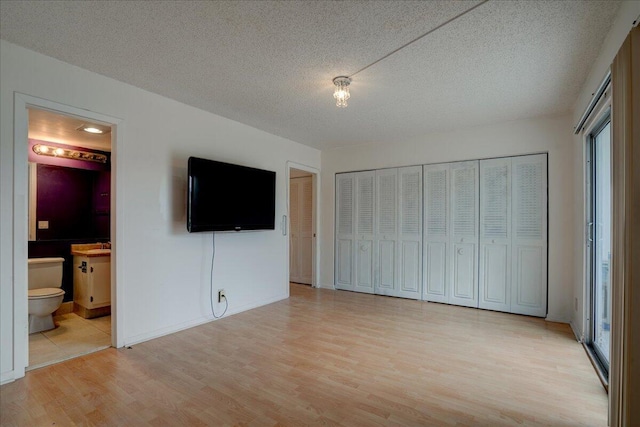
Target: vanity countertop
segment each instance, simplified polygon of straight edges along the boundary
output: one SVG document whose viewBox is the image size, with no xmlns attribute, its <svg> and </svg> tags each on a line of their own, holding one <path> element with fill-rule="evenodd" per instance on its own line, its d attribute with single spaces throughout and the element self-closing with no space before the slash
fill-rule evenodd
<svg viewBox="0 0 640 427">
<path fill-rule="evenodd" d="M 105 244 L 97 243 L 95 244 L 71 244 L 71 255 L 95 257 L 100 256 L 111 256 L 111 248 L 104 248 Z"/>
</svg>

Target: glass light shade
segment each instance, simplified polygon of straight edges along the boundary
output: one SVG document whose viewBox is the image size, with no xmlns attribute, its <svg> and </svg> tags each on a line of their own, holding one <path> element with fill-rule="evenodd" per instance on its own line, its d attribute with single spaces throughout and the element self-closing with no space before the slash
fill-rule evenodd
<svg viewBox="0 0 640 427">
<path fill-rule="evenodd" d="M 333 96 L 336 101 L 336 106 L 342 108 L 347 107 L 348 103 L 347 102 L 350 97 L 349 85 L 352 79 L 342 76 L 341 77 L 337 77 L 332 81 L 336 87 Z"/>
</svg>

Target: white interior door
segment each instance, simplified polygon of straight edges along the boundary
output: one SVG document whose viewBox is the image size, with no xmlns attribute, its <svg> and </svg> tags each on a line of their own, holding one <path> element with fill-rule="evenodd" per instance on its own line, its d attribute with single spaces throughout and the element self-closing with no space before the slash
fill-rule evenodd
<svg viewBox="0 0 640 427">
<path fill-rule="evenodd" d="M 510 312 L 511 301 L 511 158 L 500 158 L 480 161 L 480 249 L 479 272 L 479 308 Z"/>
<path fill-rule="evenodd" d="M 444 303 L 448 303 L 448 278 L 449 274 L 448 249 L 450 236 L 449 215 L 449 164 L 424 165 L 424 264 L 423 275 L 425 300 Z"/>
<path fill-rule="evenodd" d="M 547 310 L 547 154 L 516 157 L 512 158 L 512 251 L 511 312 L 521 314 L 544 317 Z"/>
<path fill-rule="evenodd" d="M 374 293 L 374 230 L 375 226 L 374 221 L 375 199 L 375 171 L 369 171 L 367 172 L 359 172 L 356 176 L 356 230 L 355 253 L 356 279 L 355 277 L 355 290 L 361 292 L 370 293 Z"/>
<path fill-rule="evenodd" d="M 375 222 L 376 226 L 375 235 L 375 293 L 383 295 L 397 296 L 398 290 L 397 282 L 398 238 L 398 176 L 397 169 L 375 170 L 376 184 L 376 199 Z"/>
<path fill-rule="evenodd" d="M 449 251 L 450 272 L 449 283 L 450 284 L 448 302 L 452 304 L 474 307 L 478 307 L 478 246 L 479 234 L 478 230 L 479 214 L 479 172 L 478 161 L 452 163 L 450 167 L 451 179 L 451 216 L 452 232 Z"/>
<path fill-rule="evenodd" d="M 422 270 L 422 166 L 406 167 L 398 169 L 399 198 L 398 257 L 397 271 L 399 275 L 397 279 L 398 288 L 395 296 L 420 300 L 422 284 L 421 276 Z"/>
<path fill-rule="evenodd" d="M 335 255 L 335 286 L 337 289 L 354 290 L 355 277 L 354 258 L 355 236 L 354 232 L 355 228 L 355 174 L 353 173 L 336 174 L 336 220 Z"/>
</svg>

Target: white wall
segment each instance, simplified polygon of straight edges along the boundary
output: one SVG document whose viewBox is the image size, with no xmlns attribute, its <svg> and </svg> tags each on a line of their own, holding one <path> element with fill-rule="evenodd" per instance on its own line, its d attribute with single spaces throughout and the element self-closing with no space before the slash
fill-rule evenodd
<svg viewBox="0 0 640 427">
<path fill-rule="evenodd" d="M 548 320 L 570 322 L 572 299 L 574 237 L 572 196 L 574 189 L 572 151 L 572 123 L 569 114 L 559 117 L 552 117 L 522 120 L 449 132 L 426 135 L 418 140 L 411 141 L 398 145 L 368 145 L 323 151 L 322 156 L 322 262 L 321 267 L 324 287 L 333 287 L 333 253 L 335 173 L 389 167 L 456 161 L 547 152 L 549 156 L 549 266 Z"/>
<path fill-rule="evenodd" d="M 276 231 L 216 234 L 216 258 L 214 274 L 214 290 L 225 288 L 231 314 L 288 297 L 288 237 L 283 236 L 279 228 L 281 216 L 286 213 L 286 160 L 320 168 L 319 151 L 76 67 L 6 42 L 0 41 L 0 177 L 0 339 L 1 345 L 0 362 L 3 381 L 11 380 L 20 362 L 13 360 L 13 312 L 14 272 L 13 234 L 15 225 L 27 218 L 13 218 L 14 160 L 14 91 L 122 119 L 123 143 L 117 147 L 117 173 L 124 185 L 116 189 L 122 203 L 118 205 L 115 214 L 123 232 L 118 238 L 115 250 L 124 255 L 118 265 L 123 293 L 122 318 L 123 344 L 130 344 L 204 322 L 211 318 L 208 299 L 211 240 L 211 233 L 187 234 L 184 216 L 187 156 L 197 156 L 277 171 Z M 18 235 L 15 243 L 26 252 L 26 236 Z M 19 200 L 27 188 L 16 188 Z M 17 289 L 26 289 L 23 283 Z"/>
<path fill-rule="evenodd" d="M 586 221 L 585 212 L 585 196 L 586 192 L 585 183 L 585 164 L 586 156 L 584 134 L 573 135 L 573 147 L 574 171 L 573 178 L 575 190 L 573 203 L 574 207 L 574 234 L 576 253 L 573 267 L 574 275 L 573 291 L 575 302 L 571 315 L 571 324 L 577 336 L 581 339 L 586 335 L 586 315 L 587 315 L 585 282 L 586 278 L 585 265 L 586 261 L 585 234 Z M 633 22 L 640 17 L 640 1 L 624 1 L 620 8 L 605 40 L 574 105 L 572 116 L 572 126 L 575 126 L 585 110 L 592 96 L 607 73 L 614 58 L 632 27 Z"/>
</svg>

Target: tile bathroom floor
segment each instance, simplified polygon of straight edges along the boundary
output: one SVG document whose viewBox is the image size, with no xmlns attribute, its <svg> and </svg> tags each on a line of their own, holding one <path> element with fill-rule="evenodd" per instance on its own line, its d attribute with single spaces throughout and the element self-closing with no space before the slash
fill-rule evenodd
<svg viewBox="0 0 640 427">
<path fill-rule="evenodd" d="M 106 348 L 111 345 L 111 317 L 107 316 L 91 319 L 85 319 L 73 313 L 54 316 L 55 329 L 29 335 L 29 365 L 27 370 L 34 369 Z"/>
</svg>

